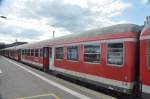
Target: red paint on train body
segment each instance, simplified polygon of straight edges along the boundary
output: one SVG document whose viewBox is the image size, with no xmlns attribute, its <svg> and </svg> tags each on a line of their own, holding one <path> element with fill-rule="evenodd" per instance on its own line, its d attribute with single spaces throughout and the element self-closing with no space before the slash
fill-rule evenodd
<svg viewBox="0 0 150 99">
<path fill-rule="evenodd" d="M 67 60 L 67 57 L 64 58 L 66 59 L 55 59 L 55 64 L 53 64 L 57 67 L 74 71 L 88 74 L 98 76 L 112 79 L 122 81 L 130 82 L 134 82 L 135 70 L 134 68 L 136 68 L 135 62 L 136 60 L 136 53 L 137 53 L 135 49 L 137 48 L 137 43 L 135 42 L 124 42 L 125 50 L 125 57 L 124 64 L 120 67 L 107 64 L 106 60 L 107 56 L 106 58 L 107 51 L 106 53 L 107 48 L 107 44 L 106 43 L 102 43 L 101 46 L 101 51 L 104 53 L 101 53 L 100 58 L 101 56 L 100 61 L 102 61 L 98 64 L 87 63 L 89 62 L 84 62 L 83 57 L 83 45 L 80 45 L 80 46 L 78 54 L 79 59 L 80 60 L 76 61 Z M 65 47 L 64 50 L 64 54 L 66 50 L 66 48 Z M 125 79 L 126 78 L 128 79 Z"/>
<path fill-rule="evenodd" d="M 43 57 L 38 57 L 25 55 L 22 55 L 22 59 L 20 60 L 25 60 L 35 62 L 43 65 Z"/>
<path fill-rule="evenodd" d="M 43 50 L 43 68 L 46 70 L 50 69 L 49 68 L 49 58 L 50 54 L 49 47 L 44 47 Z"/>
<path fill-rule="evenodd" d="M 141 84 L 142 88 L 143 98 L 145 99 L 149 99 L 150 97 L 150 56 L 149 58 L 150 52 L 150 27 L 145 27 L 142 32 L 141 34 L 140 41 L 140 79 L 142 86 Z"/>
</svg>

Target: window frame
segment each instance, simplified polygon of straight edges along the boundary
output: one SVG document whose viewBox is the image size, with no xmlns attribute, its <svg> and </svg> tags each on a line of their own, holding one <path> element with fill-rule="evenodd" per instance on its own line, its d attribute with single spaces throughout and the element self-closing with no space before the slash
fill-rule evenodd
<svg viewBox="0 0 150 99">
<path fill-rule="evenodd" d="M 125 46 L 124 42 L 109 42 L 107 43 L 106 52 L 106 64 L 109 66 L 119 67 L 123 67 L 124 66 L 125 58 Z M 109 62 L 107 61 L 108 59 L 107 54 L 108 56 L 108 45 L 111 44 L 115 44 L 116 43 L 122 43 L 123 45 L 123 63 L 120 65 L 107 63 Z"/>
<path fill-rule="evenodd" d="M 55 47 L 55 58 L 57 60 L 63 60 L 64 58 L 64 47 Z M 58 48 L 62 48 L 62 58 L 57 58 L 57 57 L 56 54 L 57 56 L 57 51 L 56 51 Z"/>
<path fill-rule="evenodd" d="M 94 43 L 89 43 L 83 44 L 83 61 L 84 63 L 93 64 L 101 64 L 101 51 L 102 47 L 101 49 L 101 43 L 97 43 L 93 42 Z M 88 62 L 84 60 L 84 58 L 85 52 L 84 54 L 85 50 L 85 46 L 88 45 L 94 45 L 92 44 L 99 45 L 99 62 L 98 63 L 96 62 L 97 63 L 93 62 Z M 97 54 L 98 54 L 98 53 L 97 52 Z"/>
<path fill-rule="evenodd" d="M 67 59 L 66 57 L 67 61 L 79 62 L 77 61 L 79 61 L 79 53 L 78 55 L 80 45 L 69 45 L 71 46 L 66 46 L 67 51 L 66 53 L 67 55 Z M 77 60 L 69 59 L 68 58 L 68 48 L 70 47 L 77 47 Z"/>
</svg>

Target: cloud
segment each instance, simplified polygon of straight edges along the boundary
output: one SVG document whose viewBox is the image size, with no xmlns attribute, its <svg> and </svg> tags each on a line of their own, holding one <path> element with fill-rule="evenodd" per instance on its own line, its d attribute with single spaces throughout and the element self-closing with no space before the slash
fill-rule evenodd
<svg viewBox="0 0 150 99">
<path fill-rule="evenodd" d="M 29 29 L 19 28 L 21 27 L 17 28 L 19 27 L 7 26 L 8 27 L 4 26 L 1 26 L 0 29 L 1 33 L 0 34 L 0 40 L 3 40 L 7 42 L 8 43 L 13 42 L 17 39 L 20 41 L 25 41 L 27 39 L 32 39 L 29 41 L 32 41 L 33 37 L 35 39 L 39 39 L 40 35 L 41 35 L 40 31 L 38 31 L 34 29 Z"/>
<path fill-rule="evenodd" d="M 142 4 L 150 4 L 150 0 L 141 0 Z"/>
<path fill-rule="evenodd" d="M 35 0 L 5 0 L 5 2 L 3 2 L 3 6 L 1 7 L 0 12 L 3 15 L 5 15 L 9 18 L 6 20 L 0 19 L 0 24 L 4 25 L 0 28 L 0 36 L 3 35 L 7 35 L 9 38 L 11 35 L 14 40 L 17 36 L 17 38 L 22 40 L 22 39 L 30 41 L 47 39 L 52 37 L 52 31 L 55 30 L 56 32 L 56 36 L 60 36 L 72 33 L 76 33 L 89 29 L 93 28 L 106 26 L 111 25 L 117 22 L 113 21 L 113 17 L 116 17 L 122 14 L 124 10 L 128 9 L 129 8 L 133 6 L 129 3 L 126 3 L 120 0 L 37 0 L 35 3 Z M 120 20 L 120 21 L 116 23 L 123 23 L 128 21 L 125 20 Z"/>
<path fill-rule="evenodd" d="M 86 20 L 86 17 L 90 15 L 90 11 L 87 9 L 81 8 L 80 6 L 74 5 L 70 5 L 66 4 L 63 2 L 57 2 L 55 1 L 48 5 L 44 5 L 46 4 L 41 5 L 41 9 L 40 9 L 36 12 L 39 13 L 41 15 L 43 15 L 47 17 L 52 17 L 54 20 L 54 22 L 49 22 L 49 24 L 55 27 L 62 27 L 70 31 L 77 32 L 77 31 L 83 29 L 81 28 L 86 28 L 86 23 L 89 23 L 87 22 L 91 20 Z M 47 9 L 49 10 L 44 10 Z"/>
<path fill-rule="evenodd" d="M 92 27 L 96 26 L 97 27 L 111 25 L 115 23 L 114 21 L 113 23 L 112 17 L 118 16 L 126 9 L 132 6 L 131 4 L 122 2 L 123 1 L 117 0 L 103 0 L 99 1 L 95 0 L 72 0 L 59 0 L 59 2 L 56 0 L 52 0 L 50 1 L 46 0 L 43 2 L 39 2 L 33 3 L 33 1 L 28 2 L 25 4 L 29 5 L 32 4 L 32 6 L 24 8 L 27 9 L 24 11 L 31 11 L 27 14 L 33 16 L 33 11 L 34 13 L 34 15 L 41 17 L 46 17 L 51 19 L 53 19 L 49 21 L 49 25 L 56 27 L 62 27 L 68 30 L 68 31 L 77 32 L 82 31 L 88 29 L 92 26 Z M 34 9 L 35 5 L 37 8 L 38 9 Z M 106 22 L 102 21 L 105 20 L 106 20 Z M 31 8 L 32 10 L 32 11 L 30 10 Z"/>
<path fill-rule="evenodd" d="M 0 7 L 3 2 L 3 0 L 0 0 Z"/>
</svg>

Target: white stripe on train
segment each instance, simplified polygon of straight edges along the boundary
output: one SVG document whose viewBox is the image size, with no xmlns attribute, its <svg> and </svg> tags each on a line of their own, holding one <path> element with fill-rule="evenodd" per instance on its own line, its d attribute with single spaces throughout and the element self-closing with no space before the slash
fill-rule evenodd
<svg viewBox="0 0 150 99">
<path fill-rule="evenodd" d="M 27 63 L 38 66 L 38 67 L 43 68 L 43 64 L 42 64 L 28 60 L 24 59 L 21 59 L 21 61 Z"/>
<path fill-rule="evenodd" d="M 144 35 L 146 36 L 142 36 L 141 35 L 140 40 L 143 40 L 150 39 L 150 36 L 148 35 Z"/>
<path fill-rule="evenodd" d="M 105 84 L 114 86 L 126 89 L 132 89 L 134 85 L 134 82 L 127 82 L 127 84 L 125 84 L 125 82 L 117 80 L 110 79 L 102 77 L 91 75 L 79 72 L 77 72 L 73 71 L 60 68 L 56 67 L 52 67 L 54 68 L 52 69 L 60 72 L 69 74 L 75 76 L 83 78 L 94 81 L 99 82 Z"/>
<path fill-rule="evenodd" d="M 52 69 L 58 71 L 69 74 L 80 77 L 95 81 L 109 85 L 117 86 L 118 87 L 128 89 L 132 89 L 134 85 L 134 82 L 127 82 L 127 84 L 124 83 L 126 82 L 111 79 L 106 78 L 92 75 L 87 74 L 73 71 L 64 69 L 58 68 L 54 66 Z M 25 60 L 21 60 L 24 62 L 30 63 L 31 64 L 36 65 L 40 67 L 42 67 L 42 64 L 39 64 L 31 61 Z"/>
<path fill-rule="evenodd" d="M 142 84 L 142 92 L 150 94 L 150 84 L 149 86 L 147 85 Z"/>
<path fill-rule="evenodd" d="M 124 83 L 126 82 L 111 79 L 106 78 L 92 75 L 87 74 L 73 71 L 59 68 L 56 68 L 55 66 L 51 69 L 58 71 L 69 74 L 79 77 L 80 77 L 91 80 L 95 81 L 109 85 L 111 85 L 122 88 L 128 89 L 132 89 L 134 85 L 134 82 L 127 82 L 127 84 Z M 23 60 L 23 62 L 25 62 L 36 65 L 40 65 L 42 64 L 38 64 L 34 62 L 26 60 Z M 42 67 L 41 65 L 40 67 Z"/>
</svg>

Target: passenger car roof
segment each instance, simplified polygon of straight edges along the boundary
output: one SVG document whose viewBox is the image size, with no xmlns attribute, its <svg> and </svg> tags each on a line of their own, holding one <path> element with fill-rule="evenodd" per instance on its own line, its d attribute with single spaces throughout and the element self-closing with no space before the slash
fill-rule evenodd
<svg viewBox="0 0 150 99">
<path fill-rule="evenodd" d="M 108 34 L 123 33 L 131 32 L 136 33 L 140 33 L 141 29 L 142 31 L 142 26 L 137 25 L 133 24 L 117 24 L 119 25 L 114 25 L 101 28 L 93 29 L 94 30 L 89 30 L 84 32 L 71 34 L 69 35 L 56 38 L 52 39 L 45 40 L 33 43 L 21 45 L 16 47 L 18 48 L 16 49 L 23 48 L 34 48 L 47 47 L 49 45 L 53 45 L 57 43 L 58 42 L 60 42 L 73 39 L 78 39 L 83 37 L 87 38 L 94 37 L 100 35 Z"/>
</svg>

